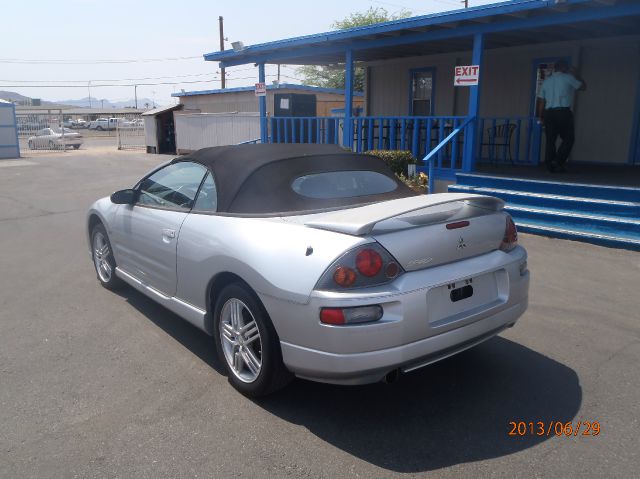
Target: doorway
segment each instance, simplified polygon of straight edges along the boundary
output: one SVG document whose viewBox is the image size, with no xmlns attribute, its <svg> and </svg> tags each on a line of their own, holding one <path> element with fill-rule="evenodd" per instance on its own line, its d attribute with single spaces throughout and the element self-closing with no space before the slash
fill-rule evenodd
<svg viewBox="0 0 640 479">
<path fill-rule="evenodd" d="M 543 125 L 537 124 L 534 120 L 536 117 L 537 98 L 543 83 L 545 79 L 552 75 L 555 70 L 555 64 L 561 61 L 566 62 L 569 66 L 571 63 L 571 57 L 551 57 L 547 58 L 534 59 L 532 71 L 532 90 L 530 104 L 530 118 L 532 118 L 529 142 L 529 146 L 527 152 L 527 163 L 537 165 L 541 163 L 542 157 L 541 152 L 543 152 L 546 146 L 546 140 L 543 131 Z"/>
<path fill-rule="evenodd" d="M 175 127 L 173 113 L 173 111 L 169 111 L 157 116 L 156 121 L 156 127 L 158 146 L 158 153 L 163 154 L 176 154 Z"/>
</svg>

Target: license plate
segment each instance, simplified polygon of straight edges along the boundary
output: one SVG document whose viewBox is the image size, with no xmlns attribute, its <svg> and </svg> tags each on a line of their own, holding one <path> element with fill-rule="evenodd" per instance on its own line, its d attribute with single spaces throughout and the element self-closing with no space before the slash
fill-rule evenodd
<svg viewBox="0 0 640 479">
<path fill-rule="evenodd" d="M 475 315 L 505 302 L 507 298 L 508 280 L 505 270 L 498 271 L 462 279 L 430 289 L 427 293 L 427 314 L 429 325 L 436 327 L 463 319 Z"/>
</svg>

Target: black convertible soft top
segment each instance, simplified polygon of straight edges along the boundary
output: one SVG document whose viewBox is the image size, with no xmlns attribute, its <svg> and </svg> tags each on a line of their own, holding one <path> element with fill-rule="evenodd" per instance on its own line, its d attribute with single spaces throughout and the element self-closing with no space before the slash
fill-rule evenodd
<svg viewBox="0 0 640 479">
<path fill-rule="evenodd" d="M 248 144 L 205 148 L 190 154 L 176 158 L 172 162 L 192 161 L 204 165 L 214 174 L 217 192 L 217 208 L 219 213 L 244 214 L 261 214 L 298 213 L 394 199 L 414 195 L 413 191 L 396 178 L 394 174 L 382 160 L 373 156 L 354 153 L 335 145 L 291 144 Z M 391 178 L 397 184 L 397 188 L 387 193 L 347 198 L 310 198 L 297 194 L 290 185 L 296 178 L 306 175 L 331 171 L 373 171 Z"/>
</svg>

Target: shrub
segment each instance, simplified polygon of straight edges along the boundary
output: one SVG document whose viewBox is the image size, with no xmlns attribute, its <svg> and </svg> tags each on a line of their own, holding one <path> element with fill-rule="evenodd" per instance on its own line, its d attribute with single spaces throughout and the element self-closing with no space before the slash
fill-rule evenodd
<svg viewBox="0 0 640 479">
<path fill-rule="evenodd" d="M 381 158 L 397 175 L 402 175 L 406 176 L 408 173 L 408 164 L 416 164 L 416 160 L 410 151 L 394 150 L 371 150 L 366 152 L 367 154 Z"/>
</svg>

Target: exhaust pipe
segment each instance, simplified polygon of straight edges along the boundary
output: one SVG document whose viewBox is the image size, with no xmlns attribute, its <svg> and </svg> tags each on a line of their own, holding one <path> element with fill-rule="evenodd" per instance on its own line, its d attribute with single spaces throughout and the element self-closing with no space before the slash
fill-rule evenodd
<svg viewBox="0 0 640 479">
<path fill-rule="evenodd" d="M 385 384 L 390 384 L 396 382 L 399 378 L 400 374 L 400 370 L 399 369 L 395 369 L 385 375 L 382 380 Z"/>
</svg>

